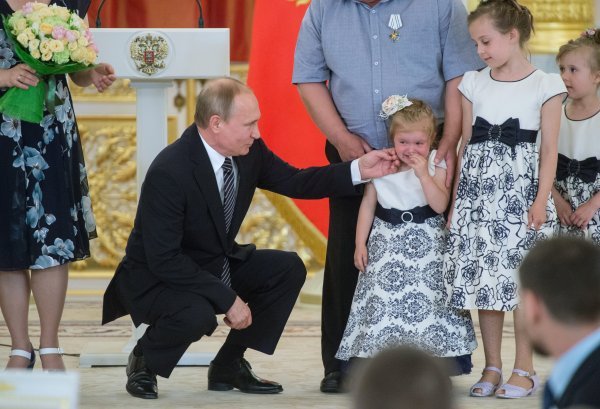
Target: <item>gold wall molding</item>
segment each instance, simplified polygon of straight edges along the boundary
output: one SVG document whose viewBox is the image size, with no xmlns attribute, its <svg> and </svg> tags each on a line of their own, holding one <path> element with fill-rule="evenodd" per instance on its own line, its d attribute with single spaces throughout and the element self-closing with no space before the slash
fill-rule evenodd
<svg viewBox="0 0 600 409">
<path fill-rule="evenodd" d="M 75 269 L 106 267 L 113 270 L 123 256 L 126 242 L 132 227 L 136 209 L 137 199 L 136 170 L 136 117 L 132 115 L 112 116 L 77 115 L 79 133 L 82 138 L 91 198 L 99 237 L 90 243 L 92 258 L 72 264 Z M 176 117 L 168 116 L 168 139 L 172 142 L 177 136 L 177 128 Z"/>
<path fill-rule="evenodd" d="M 108 89 L 99 94 L 93 86 L 85 87 L 80 87 L 75 84 L 69 79 L 69 89 L 74 100 L 81 102 L 136 102 L 136 93 L 134 88 L 130 87 L 130 79 L 117 79 Z"/>
<path fill-rule="evenodd" d="M 528 7 L 534 18 L 535 33 L 532 37 L 528 44 L 529 51 L 533 53 L 546 54 L 556 54 L 560 46 L 570 40 L 578 37 L 583 30 L 594 25 L 594 0 L 519 0 L 519 3 Z M 468 0 L 468 6 L 469 10 L 474 10 L 479 3 L 477 0 Z"/>
</svg>

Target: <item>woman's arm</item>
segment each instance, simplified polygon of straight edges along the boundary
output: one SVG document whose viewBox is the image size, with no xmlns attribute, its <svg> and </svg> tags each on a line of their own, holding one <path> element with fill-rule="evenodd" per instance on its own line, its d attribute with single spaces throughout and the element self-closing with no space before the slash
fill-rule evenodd
<svg viewBox="0 0 600 409">
<path fill-rule="evenodd" d="M 92 84 L 96 87 L 99 92 L 102 92 L 108 88 L 116 79 L 114 68 L 109 64 L 105 63 L 101 63 L 96 66 L 87 70 L 77 72 L 69 74 L 73 82 L 79 86 L 84 87 L 88 86 Z"/>
<path fill-rule="evenodd" d="M 38 84 L 39 80 L 34 69 L 25 64 L 19 64 L 7 69 L 0 69 L 0 87 L 3 88 L 17 87 L 26 90 L 31 86 L 35 86 Z"/>
</svg>

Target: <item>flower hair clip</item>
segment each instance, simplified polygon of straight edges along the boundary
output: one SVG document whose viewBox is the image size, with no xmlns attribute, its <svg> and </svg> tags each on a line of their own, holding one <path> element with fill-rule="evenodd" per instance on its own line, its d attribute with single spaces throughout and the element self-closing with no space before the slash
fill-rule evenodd
<svg viewBox="0 0 600 409">
<path fill-rule="evenodd" d="M 586 38 L 594 38 L 594 37 L 596 34 L 596 29 L 594 28 L 587 28 L 586 30 L 582 32 L 580 36 Z"/>
<path fill-rule="evenodd" d="M 387 119 L 394 114 L 399 111 L 413 104 L 407 97 L 406 95 L 401 96 L 399 95 L 391 95 L 382 103 L 382 107 L 379 116 L 384 119 Z"/>
</svg>

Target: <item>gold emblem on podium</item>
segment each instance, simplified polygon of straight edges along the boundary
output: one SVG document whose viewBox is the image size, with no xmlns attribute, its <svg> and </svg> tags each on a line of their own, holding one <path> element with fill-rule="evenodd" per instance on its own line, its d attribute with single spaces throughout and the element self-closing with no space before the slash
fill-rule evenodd
<svg viewBox="0 0 600 409">
<path fill-rule="evenodd" d="M 159 35 L 153 35 L 149 33 L 134 38 L 130 46 L 130 55 L 134 62 L 137 70 L 149 76 L 153 75 L 165 68 L 165 59 L 167 58 L 169 51 L 169 47 L 166 39 Z"/>
</svg>

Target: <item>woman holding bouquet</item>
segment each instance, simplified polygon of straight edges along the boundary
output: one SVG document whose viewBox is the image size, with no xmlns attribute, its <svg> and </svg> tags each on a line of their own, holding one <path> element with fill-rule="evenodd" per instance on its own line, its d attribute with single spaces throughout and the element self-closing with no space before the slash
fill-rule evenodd
<svg viewBox="0 0 600 409">
<path fill-rule="evenodd" d="M 7 368 L 32 368 L 36 359 L 28 330 L 28 316 L 30 292 L 34 297 L 39 315 L 41 330 L 39 352 L 44 370 L 65 370 L 59 346 L 58 331 L 66 294 L 69 263 L 90 257 L 89 240 L 96 237 L 95 222 L 91 206 L 81 142 L 65 75 L 56 75 L 53 80 L 48 80 L 48 91 L 44 99 L 42 119 L 38 124 L 2 112 L 0 126 L 0 306 L 11 336 L 12 348 Z M 36 86 L 40 80 L 34 69 L 20 60 L 4 29 L 0 29 L 0 96 L 14 87 L 25 90 Z M 115 81 L 114 69 L 108 64 L 99 64 L 92 68 L 70 74 L 72 80 L 81 87 L 93 84 L 101 92 Z M 66 7 L 84 19 L 90 0 L 36 0 L 41 3 Z M 32 4 L 24 0 L 0 0 L 0 15 L 9 16 L 18 10 L 31 10 Z"/>
</svg>

